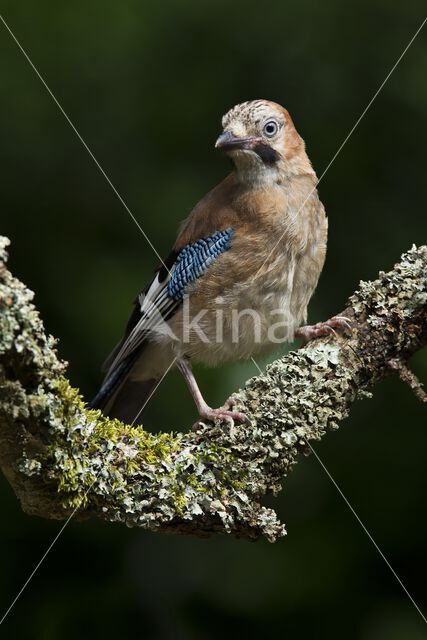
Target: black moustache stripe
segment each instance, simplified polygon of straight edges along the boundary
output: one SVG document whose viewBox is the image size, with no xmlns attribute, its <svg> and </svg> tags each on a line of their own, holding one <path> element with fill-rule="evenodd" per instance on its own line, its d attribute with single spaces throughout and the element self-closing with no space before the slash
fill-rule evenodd
<svg viewBox="0 0 427 640">
<path fill-rule="evenodd" d="M 280 155 L 278 152 L 268 145 L 263 143 L 260 143 L 255 146 L 253 150 L 257 153 L 264 163 L 268 165 L 272 165 L 278 162 Z"/>
</svg>

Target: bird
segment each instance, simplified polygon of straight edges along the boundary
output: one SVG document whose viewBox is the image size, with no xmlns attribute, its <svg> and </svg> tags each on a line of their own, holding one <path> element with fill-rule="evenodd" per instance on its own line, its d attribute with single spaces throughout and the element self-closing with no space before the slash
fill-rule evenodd
<svg viewBox="0 0 427 640">
<path fill-rule="evenodd" d="M 248 359 L 271 352 L 280 343 L 300 337 L 306 342 L 343 326 L 345 319 L 336 317 L 313 326 L 307 325 L 307 307 L 317 285 L 326 257 L 328 221 L 317 191 L 317 177 L 306 152 L 304 141 L 297 131 L 288 111 L 277 103 L 262 98 L 244 102 L 233 107 L 222 117 L 222 130 L 214 146 L 231 160 L 231 172 L 199 201 L 183 223 L 170 253 L 158 266 L 151 279 L 137 297 L 123 337 L 104 364 L 105 378 L 90 406 L 124 422 L 140 424 L 142 412 L 166 373 L 175 366 L 180 371 L 194 400 L 200 420 L 244 423 L 248 417 L 236 408 L 236 400 L 233 395 L 219 408 L 210 407 L 200 391 L 192 369 L 193 362 L 215 367 L 224 363 Z"/>
</svg>

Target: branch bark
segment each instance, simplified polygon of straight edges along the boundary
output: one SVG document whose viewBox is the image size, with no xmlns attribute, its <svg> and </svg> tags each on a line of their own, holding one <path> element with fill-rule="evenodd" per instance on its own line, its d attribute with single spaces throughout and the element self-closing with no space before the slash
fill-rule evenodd
<svg viewBox="0 0 427 640">
<path fill-rule="evenodd" d="M 411 355 L 427 343 L 427 246 L 410 249 L 388 274 L 381 272 L 374 282 L 361 282 L 342 314 L 352 322 L 352 337 L 336 336 L 320 339 L 270 364 L 264 373 L 249 380 L 238 395 L 238 406 L 251 418 L 251 425 L 235 426 L 207 424 L 197 432 L 148 434 L 142 427 L 132 427 L 88 409 L 65 377 L 66 365 L 57 358 L 54 338 L 47 336 L 37 311 L 32 302 L 33 294 L 6 269 L 8 239 L 0 237 L 0 465 L 27 513 L 62 520 L 74 511 L 77 518 L 92 516 L 153 530 L 202 534 L 225 532 L 252 539 L 264 536 L 272 542 L 286 533 L 273 510 L 260 505 L 259 499 L 268 492 L 279 493 L 283 479 L 295 464 L 299 453 L 309 453 L 308 441 L 321 439 L 329 430 L 337 428 L 356 399 L 366 396 L 375 383 L 394 371 L 407 371 L 406 364 Z M 425 401 L 413 374 L 403 376 Z"/>
</svg>

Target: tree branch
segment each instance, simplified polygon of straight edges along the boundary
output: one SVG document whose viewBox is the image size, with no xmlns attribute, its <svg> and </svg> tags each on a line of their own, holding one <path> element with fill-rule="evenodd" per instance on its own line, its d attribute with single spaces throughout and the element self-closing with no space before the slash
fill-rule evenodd
<svg viewBox="0 0 427 640">
<path fill-rule="evenodd" d="M 308 440 L 318 440 L 345 418 L 353 401 L 367 394 L 375 383 L 397 369 L 423 399 L 418 382 L 405 366 L 409 357 L 427 343 L 427 247 L 411 248 L 389 274 L 381 272 L 375 282 L 362 282 L 343 313 L 353 324 L 352 337 L 336 336 L 320 339 L 272 363 L 263 374 L 249 380 L 238 395 L 238 405 L 251 418 L 251 425 L 232 426 L 208 424 L 196 432 L 149 434 L 140 427 L 131 427 L 86 408 L 78 392 L 65 379 L 65 364 L 58 359 L 53 338 L 47 335 L 32 301 L 33 294 L 6 269 L 8 239 L 0 237 L 0 465 L 27 513 L 62 520 L 76 509 L 76 517 L 97 516 L 104 519 L 153 530 L 202 534 L 225 532 L 252 539 L 264 536 L 271 541 L 286 533 L 275 513 L 258 502 L 266 492 L 279 493 L 283 477 L 292 469 L 299 453 L 309 453 Z"/>
</svg>

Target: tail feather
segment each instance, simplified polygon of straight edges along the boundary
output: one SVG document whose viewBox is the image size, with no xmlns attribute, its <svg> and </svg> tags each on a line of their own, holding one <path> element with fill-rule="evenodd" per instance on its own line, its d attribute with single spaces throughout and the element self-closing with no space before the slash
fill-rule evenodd
<svg viewBox="0 0 427 640">
<path fill-rule="evenodd" d="M 128 424 L 142 424 L 142 416 L 147 404 L 151 397 L 158 382 L 157 378 L 143 381 L 137 381 L 131 380 L 127 377 L 122 384 L 102 409 L 104 414 L 111 418 L 117 418 Z"/>
<path fill-rule="evenodd" d="M 122 362 L 111 374 L 106 376 L 100 390 L 93 399 L 90 404 L 91 408 L 102 409 L 109 401 L 121 385 L 135 362 L 135 358 L 130 359 L 130 357 Z"/>
<path fill-rule="evenodd" d="M 142 421 L 142 414 L 159 380 L 154 378 L 148 380 L 138 381 L 130 379 L 130 374 L 133 367 L 141 354 L 140 351 L 129 356 L 106 377 L 99 391 L 88 405 L 93 409 L 100 409 L 103 414 L 111 418 L 117 418 L 128 424 L 140 424 Z"/>
</svg>

